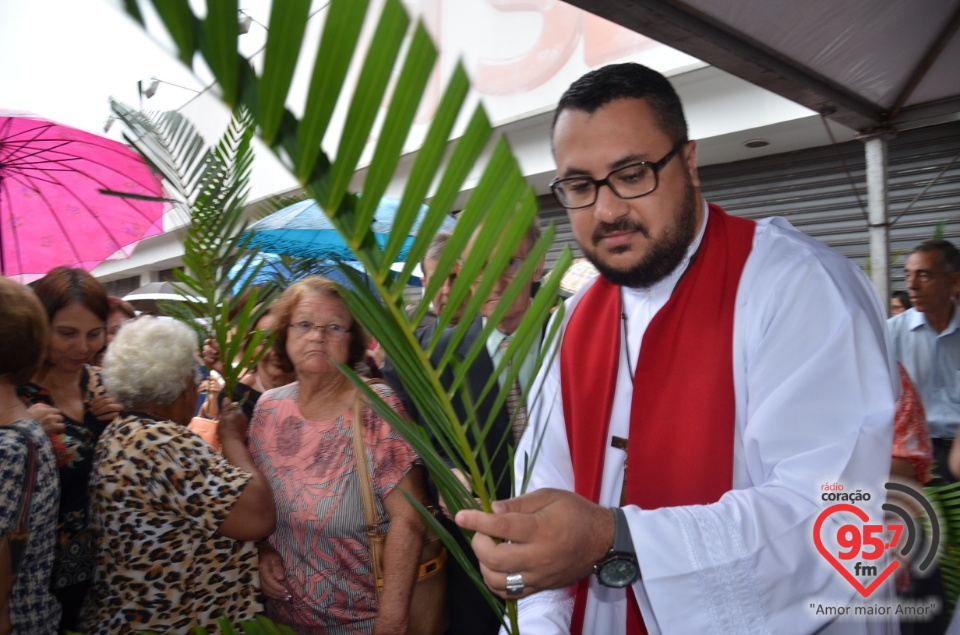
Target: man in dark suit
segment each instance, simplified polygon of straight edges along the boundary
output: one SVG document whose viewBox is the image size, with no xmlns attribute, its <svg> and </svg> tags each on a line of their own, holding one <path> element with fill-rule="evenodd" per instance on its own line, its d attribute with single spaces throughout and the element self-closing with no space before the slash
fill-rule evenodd
<svg viewBox="0 0 960 635">
<path fill-rule="evenodd" d="M 525 413 L 513 419 L 515 424 L 511 431 L 511 416 L 517 405 L 508 398 L 499 410 L 492 412 L 497 393 L 492 390 L 484 400 L 471 406 L 480 422 L 486 421 L 493 414 L 493 426 L 483 439 L 497 486 L 496 497 L 503 500 L 512 496 L 510 455 L 518 434 L 523 431 L 515 423 L 525 421 Z M 452 622 L 450 633 L 461 635 L 495 635 L 500 625 L 497 616 L 485 601 L 465 571 L 451 557 L 448 561 L 448 606 Z M 541 261 L 534 275 L 509 309 L 495 331 L 487 340 L 487 345 L 471 366 L 466 375 L 470 394 L 479 395 L 493 375 L 502 355 L 501 349 L 518 328 L 531 305 L 533 293 L 543 271 L 544 262 Z M 489 294 L 478 315 L 474 316 L 466 336 L 457 346 L 456 357 L 463 359 L 481 334 L 488 318 L 497 308 L 505 291 L 540 237 L 540 225 L 534 221 L 503 274 Z M 500 378 L 501 390 L 524 391 L 533 380 L 535 361 L 539 348 L 539 341 L 522 362 L 518 387 L 504 387 L 505 378 Z M 385 366 L 385 378 L 397 389 L 413 419 L 418 418 L 391 366 Z M 442 335 L 431 360 L 437 365 L 449 345 L 454 330 L 449 329 Z M 451 520 L 445 518 L 444 522 L 476 566 L 471 547 Z M 461 422 L 467 418 L 466 405 L 456 397 L 453 405 Z M 454 377 L 449 365 L 441 379 L 448 389 Z M 468 257 L 473 243 L 471 239 L 464 255 Z M 470 441 L 476 448 L 477 440 L 471 435 Z M 459 475 L 459 471 L 450 462 L 452 470 Z M 422 344 L 427 340 L 422 336 L 418 336 Z"/>
<path fill-rule="evenodd" d="M 417 338 L 423 345 L 432 335 L 437 317 L 443 310 L 446 304 L 450 293 L 458 275 L 458 268 L 454 268 L 448 275 L 445 281 L 432 300 L 430 309 L 422 322 L 417 329 Z M 436 270 L 443 252 L 452 234 L 445 232 L 438 232 L 430 243 L 420 264 L 422 272 L 421 282 L 422 288 L 426 289 Z M 450 321 L 449 328 L 456 326 L 463 313 L 463 305 Z"/>
</svg>

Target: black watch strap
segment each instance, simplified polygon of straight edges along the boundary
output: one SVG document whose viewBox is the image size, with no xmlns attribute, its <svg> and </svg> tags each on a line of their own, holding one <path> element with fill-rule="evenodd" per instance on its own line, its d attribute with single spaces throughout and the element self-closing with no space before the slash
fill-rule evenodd
<svg viewBox="0 0 960 635">
<path fill-rule="evenodd" d="M 601 585 L 614 588 L 623 588 L 635 582 L 640 576 L 640 571 L 630 530 L 625 513 L 621 507 L 611 508 L 614 518 L 614 531 L 613 544 L 604 558 L 597 562 L 594 566 L 594 573 Z"/>
<path fill-rule="evenodd" d="M 614 552 L 635 555 L 636 554 L 632 539 L 628 522 L 624 510 L 619 507 L 612 508 L 615 517 L 614 540 L 612 550 Z"/>
</svg>

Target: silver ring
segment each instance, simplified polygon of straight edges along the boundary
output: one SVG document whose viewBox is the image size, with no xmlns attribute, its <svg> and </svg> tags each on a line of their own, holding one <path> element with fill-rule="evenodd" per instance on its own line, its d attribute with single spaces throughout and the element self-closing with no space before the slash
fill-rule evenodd
<svg viewBox="0 0 960 635">
<path fill-rule="evenodd" d="M 521 573 L 515 572 L 516 573 L 511 573 L 506 576 L 506 593 L 511 596 L 523 594 L 525 587 Z"/>
</svg>

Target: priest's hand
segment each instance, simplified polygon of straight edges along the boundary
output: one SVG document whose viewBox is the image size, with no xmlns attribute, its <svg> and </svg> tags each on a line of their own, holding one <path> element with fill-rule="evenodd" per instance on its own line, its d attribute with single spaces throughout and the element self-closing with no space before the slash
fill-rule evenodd
<svg viewBox="0 0 960 635">
<path fill-rule="evenodd" d="M 595 563 L 604 557 L 612 546 L 614 535 L 614 516 L 610 509 L 601 507 L 572 492 L 553 489 L 544 489 L 512 499 L 493 503 L 493 514 L 470 510 L 459 511 L 455 520 L 460 527 L 476 532 L 472 542 L 486 584 L 495 594 L 507 599 L 517 599 L 544 590 L 566 587 L 591 574 Z M 523 582 L 523 592 L 511 595 L 506 593 L 506 575 L 520 572 Z"/>
</svg>

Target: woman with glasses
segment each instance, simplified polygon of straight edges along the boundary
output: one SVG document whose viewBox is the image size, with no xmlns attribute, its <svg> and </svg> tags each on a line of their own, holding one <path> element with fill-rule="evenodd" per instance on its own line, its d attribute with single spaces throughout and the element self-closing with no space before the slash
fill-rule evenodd
<svg viewBox="0 0 960 635">
<path fill-rule="evenodd" d="M 901 314 L 912 307 L 909 295 L 906 291 L 900 290 L 891 293 L 890 313 L 891 317 Z"/>
<path fill-rule="evenodd" d="M 277 512 L 275 532 L 260 547 L 260 576 L 269 618 L 293 628 L 299 634 L 407 633 L 409 606 L 426 527 L 403 494 L 404 490 L 423 501 L 426 497 L 423 474 L 415 453 L 369 406 L 362 406 L 364 457 L 355 457 L 351 422 L 358 391 L 334 363 L 354 366 L 363 363 L 368 338 L 331 282 L 317 277 L 300 280 L 287 289 L 271 309 L 277 331 L 273 349 L 279 359 L 293 366 L 298 382 L 265 392 L 257 404 L 249 431 L 249 444 L 254 460 L 271 484 Z M 356 460 L 365 460 L 376 500 L 379 526 L 389 527 L 383 557 L 385 582 L 379 606 L 372 572 Z M 380 385 L 374 387 L 395 410 L 402 411 L 399 399 L 388 389 Z"/>
</svg>

